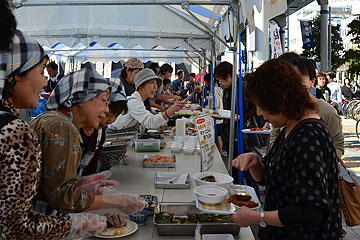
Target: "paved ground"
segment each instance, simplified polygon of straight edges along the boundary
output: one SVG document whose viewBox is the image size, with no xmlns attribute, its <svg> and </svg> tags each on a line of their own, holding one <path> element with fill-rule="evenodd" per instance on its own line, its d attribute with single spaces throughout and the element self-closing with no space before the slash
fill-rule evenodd
<svg viewBox="0 0 360 240">
<path fill-rule="evenodd" d="M 347 168 L 352 174 L 355 178 L 358 183 L 360 183 L 360 142 L 356 135 L 356 128 L 355 130 L 356 121 L 351 119 L 343 119 L 343 130 L 345 138 L 345 153 L 343 159 Z M 344 226 L 347 232 L 344 239 L 347 240 L 356 240 L 360 239 L 360 226 L 351 227 Z"/>
</svg>

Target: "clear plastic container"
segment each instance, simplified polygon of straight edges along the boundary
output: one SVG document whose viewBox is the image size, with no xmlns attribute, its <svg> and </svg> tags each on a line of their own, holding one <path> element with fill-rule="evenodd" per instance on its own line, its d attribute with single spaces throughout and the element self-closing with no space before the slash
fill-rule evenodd
<svg viewBox="0 0 360 240">
<path fill-rule="evenodd" d="M 139 139 L 135 141 L 135 151 L 138 152 L 159 152 L 160 150 L 160 142 L 162 142 L 158 139 Z"/>
</svg>

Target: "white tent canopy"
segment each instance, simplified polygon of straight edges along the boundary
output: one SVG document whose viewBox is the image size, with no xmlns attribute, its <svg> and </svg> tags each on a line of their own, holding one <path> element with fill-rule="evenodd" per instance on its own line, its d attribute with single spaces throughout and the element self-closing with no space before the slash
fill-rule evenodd
<svg viewBox="0 0 360 240">
<path fill-rule="evenodd" d="M 62 62 L 66 62 L 72 60 L 84 63 L 85 62 L 97 63 L 98 62 L 108 62 L 110 61 L 117 62 L 121 60 L 127 61 L 126 60 L 132 57 L 136 57 L 145 62 L 149 61 L 156 62 L 162 61 L 163 62 L 173 62 L 177 64 L 184 63 L 191 63 L 186 60 L 189 58 L 198 59 L 199 54 L 187 51 L 182 47 L 178 47 L 177 49 L 167 50 L 160 46 L 155 47 L 151 49 L 144 49 L 142 46 L 138 45 L 130 49 L 126 49 L 117 44 L 113 44 L 107 47 L 103 47 L 98 43 L 92 42 L 90 46 L 86 46 L 81 43 L 71 48 L 63 44 L 57 44 L 51 48 L 44 46 L 44 48 L 48 54 L 57 56 Z"/>
<path fill-rule="evenodd" d="M 183 7 L 178 5 L 158 5 L 154 3 L 170 3 L 175 1 L 153 1 L 153 6 L 149 0 L 149 5 L 137 5 L 145 1 L 104 1 L 92 2 L 81 0 L 72 0 L 64 1 L 50 0 L 44 1 L 29 0 L 22 3 L 21 7 L 14 10 L 18 24 L 18 28 L 37 40 L 40 44 L 51 47 L 58 43 L 73 47 L 80 43 L 87 47 L 95 41 L 102 46 L 116 45 L 118 48 L 133 49 L 139 46 L 144 49 L 152 49 L 159 46 L 166 50 L 182 49 L 194 52 L 200 52 L 205 51 L 209 58 L 214 38 L 209 33 L 209 29 L 214 30 L 217 22 L 228 7 L 227 5 L 216 5 L 217 1 L 206 1 L 196 0 L 190 2 L 200 2 L 212 3 L 215 5 L 187 5 Z M 216 47 L 219 51 L 225 48 L 217 40 Z M 224 4 L 230 1 L 220 1 Z M 186 9 L 191 10 L 190 15 Z"/>
</svg>

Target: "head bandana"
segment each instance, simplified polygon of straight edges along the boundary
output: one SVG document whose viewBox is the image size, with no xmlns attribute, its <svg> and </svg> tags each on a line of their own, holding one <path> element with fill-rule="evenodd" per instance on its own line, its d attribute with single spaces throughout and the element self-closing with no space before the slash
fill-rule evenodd
<svg viewBox="0 0 360 240">
<path fill-rule="evenodd" d="M 107 80 L 97 73 L 92 71 L 89 67 L 75 72 L 68 75 L 62 78 L 58 83 L 55 88 L 52 92 L 46 104 L 46 110 L 53 110 L 58 109 L 61 105 L 65 109 L 68 114 L 69 118 L 72 120 L 71 108 L 74 104 L 86 102 L 103 92 L 111 86 Z"/>
<path fill-rule="evenodd" d="M 120 78 L 110 78 L 109 81 L 110 85 L 112 85 L 111 89 L 111 93 L 109 97 L 109 100 L 112 102 L 123 101 L 127 101 L 127 98 L 125 97 L 125 93 L 121 86 L 122 86 Z"/>
<path fill-rule="evenodd" d="M 44 51 L 42 47 L 34 40 L 30 38 L 19 30 L 15 30 L 10 52 L 1 52 L 0 55 L 0 100 L 2 97 L 3 89 L 7 78 L 17 75 L 26 71 L 30 69 L 36 65 L 46 56 Z"/>
</svg>

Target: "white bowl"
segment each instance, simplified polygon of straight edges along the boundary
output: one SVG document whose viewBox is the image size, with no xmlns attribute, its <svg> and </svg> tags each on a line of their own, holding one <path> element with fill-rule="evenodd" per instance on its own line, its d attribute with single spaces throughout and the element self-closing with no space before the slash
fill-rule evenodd
<svg viewBox="0 0 360 240">
<path fill-rule="evenodd" d="M 203 185 L 205 186 L 199 186 L 194 189 L 194 191 L 196 195 L 199 200 L 200 201 L 207 204 L 217 204 L 222 202 L 227 194 L 228 191 L 225 189 L 221 187 L 208 185 Z"/>
<path fill-rule="evenodd" d="M 219 173 L 213 172 L 201 172 L 193 175 L 193 179 L 195 180 L 196 186 L 209 185 L 217 186 L 222 187 L 228 190 L 233 181 L 233 178 L 230 176 L 226 174 Z M 208 176 L 211 175 L 215 177 L 216 181 L 215 182 L 211 182 L 200 180 L 204 177 Z"/>
</svg>

